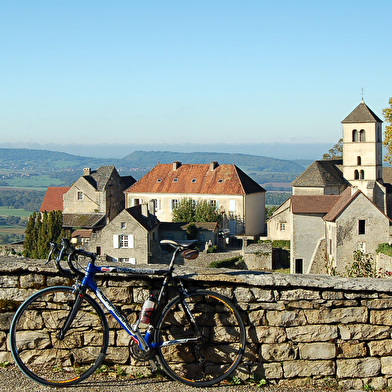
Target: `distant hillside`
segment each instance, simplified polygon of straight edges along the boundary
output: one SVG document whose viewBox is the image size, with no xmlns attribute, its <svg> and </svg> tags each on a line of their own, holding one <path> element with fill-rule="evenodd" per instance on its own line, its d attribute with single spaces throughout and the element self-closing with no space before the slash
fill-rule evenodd
<svg viewBox="0 0 392 392">
<path fill-rule="evenodd" d="M 154 151 L 150 152 L 142 151 L 135 151 L 125 157 L 122 161 L 131 163 L 133 167 L 146 168 L 152 168 L 158 163 L 171 163 L 175 161 L 179 161 L 185 163 L 208 163 L 212 161 L 217 161 L 223 164 L 230 164 L 235 163 L 237 166 L 254 170 L 267 172 L 294 173 L 299 173 L 304 170 L 304 166 L 294 161 L 285 160 L 253 155 L 226 153 L 207 153 L 203 152 L 189 153 L 183 153 L 164 151 Z"/>
<path fill-rule="evenodd" d="M 22 180 L 27 176 L 38 175 L 41 181 L 39 187 L 51 186 L 70 185 L 79 178 L 84 167 L 90 167 L 94 169 L 104 165 L 114 165 L 121 175 L 131 175 L 136 179 L 140 178 L 158 163 L 171 163 L 175 161 L 180 161 L 184 163 L 208 163 L 212 161 L 217 161 L 221 164 L 230 164 L 234 163 L 255 180 L 269 190 L 289 191 L 290 184 L 312 161 L 293 161 L 253 155 L 229 153 L 212 153 L 208 152 L 184 153 L 165 151 L 134 151 L 122 159 L 94 158 L 47 150 L 0 148 L 0 171 L 3 175 L 0 186 L 17 187 L 27 186 L 32 187 L 32 181 L 24 184 Z"/>
</svg>

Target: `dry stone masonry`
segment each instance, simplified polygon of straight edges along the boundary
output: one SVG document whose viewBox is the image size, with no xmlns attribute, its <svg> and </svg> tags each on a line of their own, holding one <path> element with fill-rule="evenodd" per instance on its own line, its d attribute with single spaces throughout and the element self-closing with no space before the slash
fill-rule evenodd
<svg viewBox="0 0 392 392">
<path fill-rule="evenodd" d="M 335 386 L 360 389 L 367 385 L 377 388 L 392 386 L 392 281 L 387 279 L 353 279 L 314 275 L 297 275 L 273 274 L 258 272 L 179 267 L 175 269 L 188 287 L 203 287 L 218 291 L 234 300 L 241 309 L 247 330 L 247 348 L 245 357 L 237 372 L 237 376 L 246 379 L 256 375 L 273 384 Z M 19 304 L 38 289 L 48 286 L 63 284 L 69 285 L 68 280 L 58 276 L 56 270 L 42 261 L 17 259 L 12 257 L 5 257 L 0 259 L 0 362 L 12 362 L 7 340 L 9 327 L 15 310 Z M 112 276 L 104 275 L 99 279 L 106 295 L 122 310 L 137 310 L 129 316 L 133 322 L 150 290 L 158 290 L 161 280 L 150 276 L 139 280 L 122 275 Z M 148 373 L 149 369 L 142 363 L 133 362 L 129 354 L 129 338 L 109 315 L 110 345 L 106 359 L 109 364 L 119 364 L 129 373 Z"/>
</svg>

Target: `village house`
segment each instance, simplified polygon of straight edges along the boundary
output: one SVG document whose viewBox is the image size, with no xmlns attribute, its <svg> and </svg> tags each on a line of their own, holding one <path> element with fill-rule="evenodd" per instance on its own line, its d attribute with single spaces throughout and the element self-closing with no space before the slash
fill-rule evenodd
<svg viewBox="0 0 392 392">
<path fill-rule="evenodd" d="M 89 242 L 85 244 L 85 249 L 96 253 L 104 259 L 108 261 L 113 261 L 124 262 L 134 264 L 144 264 L 149 263 L 155 248 L 155 253 L 159 252 L 158 237 L 157 231 L 159 226 L 159 222 L 154 215 L 150 214 L 147 204 L 143 204 L 129 208 L 123 210 L 101 230 L 91 234 Z"/>
<path fill-rule="evenodd" d="M 123 191 L 137 181 L 131 176 L 121 177 L 113 165 L 109 166 L 102 166 L 95 170 L 87 168 L 83 170 L 83 174 L 70 188 L 67 192 L 63 194 L 63 227 L 69 229 L 76 228 L 97 230 L 103 228 L 123 210 L 125 206 Z"/>
<path fill-rule="evenodd" d="M 127 208 L 152 200 L 155 204 L 155 213 L 160 222 L 172 222 L 172 211 L 182 198 L 190 198 L 196 202 L 205 200 L 214 205 L 223 216 L 222 228 L 229 230 L 231 236 L 257 236 L 265 232 L 265 190 L 241 170 L 233 164 L 219 164 L 215 161 L 208 164 L 185 164 L 177 161 L 172 164 L 159 164 L 133 185 L 125 191 Z"/>
<path fill-rule="evenodd" d="M 343 160 L 315 161 L 292 182 L 293 195 L 278 207 L 267 223 L 269 238 L 290 240 L 291 273 L 325 273 L 330 267 L 343 274 L 353 260 L 353 252 L 357 250 L 374 254 L 378 244 L 390 241 L 389 233 L 391 206 L 391 186 L 387 181 L 392 177 L 390 168 L 382 168 L 382 120 L 362 101 L 343 121 Z"/>
</svg>

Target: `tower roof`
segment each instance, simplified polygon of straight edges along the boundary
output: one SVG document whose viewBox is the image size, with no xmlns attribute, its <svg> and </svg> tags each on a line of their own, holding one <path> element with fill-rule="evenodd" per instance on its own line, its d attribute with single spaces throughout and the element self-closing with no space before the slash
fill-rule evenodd
<svg viewBox="0 0 392 392">
<path fill-rule="evenodd" d="M 383 122 L 364 102 L 362 99 L 362 102 L 341 122 L 344 123 L 370 123 Z"/>
</svg>

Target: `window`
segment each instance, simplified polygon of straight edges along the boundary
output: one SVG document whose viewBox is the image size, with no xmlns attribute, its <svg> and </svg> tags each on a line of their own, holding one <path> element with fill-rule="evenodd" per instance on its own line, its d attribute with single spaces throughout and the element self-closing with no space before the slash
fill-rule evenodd
<svg viewBox="0 0 392 392">
<path fill-rule="evenodd" d="M 137 198 L 134 198 L 133 201 L 133 206 L 137 206 L 137 205 L 141 204 L 142 200 Z"/>
<path fill-rule="evenodd" d="M 303 259 L 295 259 L 295 273 L 298 274 L 302 274 L 303 272 Z"/>
<path fill-rule="evenodd" d="M 134 236 L 132 235 L 113 235 L 113 246 L 115 249 L 124 248 L 134 248 Z"/>
<path fill-rule="evenodd" d="M 214 208 L 218 208 L 218 201 L 216 200 L 209 200 L 208 203 L 210 205 L 214 207 Z"/>
<path fill-rule="evenodd" d="M 157 183 L 159 183 L 163 180 L 160 178 L 159 178 L 157 179 Z"/>
<path fill-rule="evenodd" d="M 358 223 L 358 234 L 360 235 L 364 235 L 365 233 L 365 220 L 359 220 Z"/>
<path fill-rule="evenodd" d="M 361 165 L 361 156 L 357 156 L 357 165 Z"/>
<path fill-rule="evenodd" d="M 77 200 L 79 201 L 83 200 L 83 193 L 82 191 L 78 191 L 77 194 Z"/>
<path fill-rule="evenodd" d="M 354 179 L 357 180 L 359 179 L 359 174 L 358 170 L 355 170 L 354 173 Z"/>
<path fill-rule="evenodd" d="M 178 178 L 174 178 L 173 181 L 174 183 L 178 182 Z"/>
<path fill-rule="evenodd" d="M 223 179 L 219 179 L 218 182 L 219 183 L 223 183 Z"/>
<path fill-rule="evenodd" d="M 126 229 L 126 222 L 121 222 L 121 229 Z"/>
<path fill-rule="evenodd" d="M 101 248 L 102 247 L 98 246 L 96 248 L 96 253 L 99 257 L 101 254 Z"/>
<path fill-rule="evenodd" d="M 196 178 L 194 178 L 190 181 L 193 183 L 196 183 Z"/>
<path fill-rule="evenodd" d="M 359 137 L 359 141 L 361 142 L 365 142 L 366 140 L 366 135 L 365 130 L 361 129 L 363 130 L 360 130 Z"/>
<path fill-rule="evenodd" d="M 281 222 L 280 224 L 279 222 L 279 230 L 281 231 L 285 231 L 286 229 L 286 224 L 285 222 Z"/>
<path fill-rule="evenodd" d="M 171 210 L 172 210 L 178 207 L 178 203 L 179 203 L 178 199 L 172 199 L 171 202 Z"/>
<path fill-rule="evenodd" d="M 358 142 L 358 132 L 355 128 L 352 132 L 352 142 Z"/>
<path fill-rule="evenodd" d="M 229 212 L 235 212 L 235 200 L 229 200 Z"/>
<path fill-rule="evenodd" d="M 363 180 L 364 178 L 364 170 L 361 170 L 360 173 L 360 179 Z"/>
<path fill-rule="evenodd" d="M 159 199 L 152 199 L 152 200 L 154 204 L 155 211 L 157 211 L 161 209 L 161 200 Z"/>
</svg>

